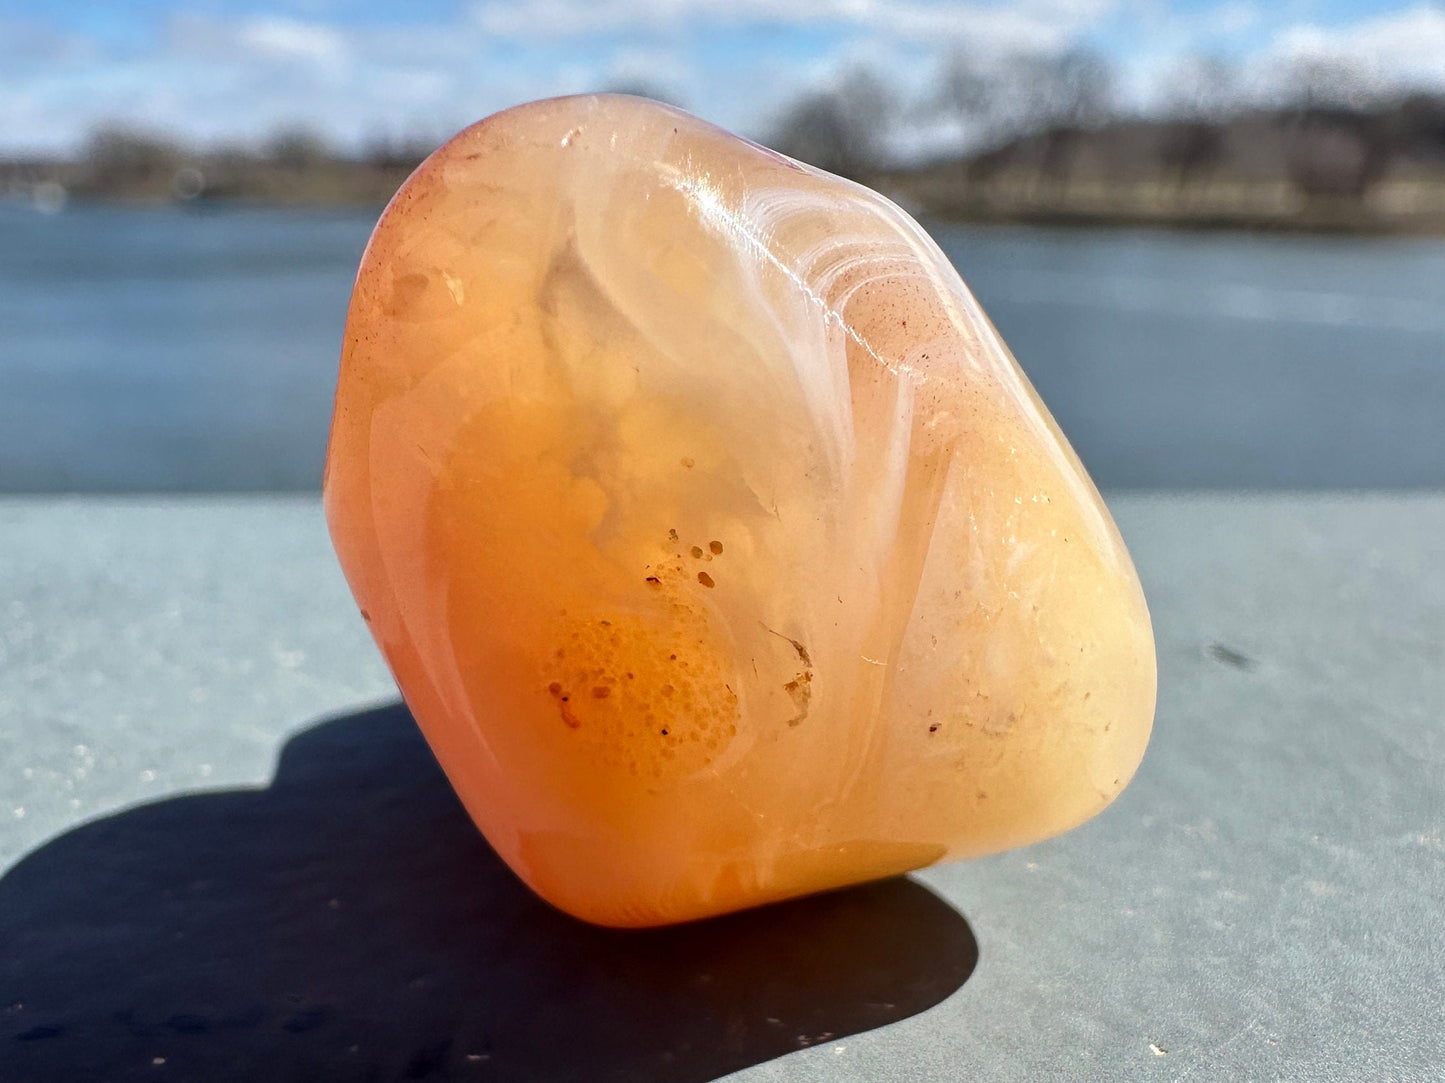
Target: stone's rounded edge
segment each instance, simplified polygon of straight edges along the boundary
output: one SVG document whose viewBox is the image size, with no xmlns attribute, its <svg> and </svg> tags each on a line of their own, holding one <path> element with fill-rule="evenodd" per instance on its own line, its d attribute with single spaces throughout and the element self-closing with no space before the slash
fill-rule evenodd
<svg viewBox="0 0 1445 1083">
<path fill-rule="evenodd" d="M 1119 772 L 1111 792 L 1102 794 L 1100 801 L 1059 822 L 1030 840 L 989 852 L 1001 852 L 1058 837 L 1085 824 L 1108 809 L 1128 787 L 1148 754 L 1158 710 L 1158 649 L 1149 602 L 1134 561 L 1107 500 L 1024 368 L 964 279 L 932 237 L 903 208 L 895 208 L 902 219 L 914 228 L 932 251 L 951 268 L 971 318 L 1001 356 L 1023 393 L 1029 406 L 1043 426 L 1048 443 L 1062 455 L 1056 465 L 1076 487 L 1079 505 L 1097 510 L 1098 541 L 1109 550 L 1113 564 L 1119 574 L 1118 595 L 1111 603 L 1132 612 L 1138 633 L 1135 675 L 1147 681 L 1147 702 L 1135 713 L 1112 720 L 1120 733 L 1134 736 L 1128 744 L 1114 743 L 1126 753 L 1116 764 Z"/>
<path fill-rule="evenodd" d="M 1138 572 L 1107 501 L 1033 382 L 959 270 L 912 213 L 883 194 L 849 178 L 839 177 L 803 163 L 792 163 L 805 172 L 844 185 L 877 210 L 890 226 L 914 243 L 916 258 L 939 273 L 934 286 L 959 303 L 962 316 L 971 324 L 983 352 L 992 351 L 1020 397 L 1017 405 L 1031 411 L 1040 426 L 1039 441 L 1060 453 L 1054 465 L 1074 488 L 1077 505 L 1097 511 L 1095 536 L 1101 547 L 1109 551 L 1120 578 L 1117 595 L 1106 603 L 1131 611 L 1140 623 L 1136 672 L 1141 679 L 1147 676 L 1147 706 L 1116 718 L 1118 733 L 1132 735 L 1133 740 L 1117 740 L 1112 744 L 1126 753 L 1116 763 L 1118 770 L 1112 792 L 1100 792 L 1100 800 L 1079 807 L 1073 815 L 1055 820 L 1046 827 L 1023 838 L 996 846 L 939 858 L 930 865 L 1006 852 L 1062 836 L 1100 815 L 1116 801 L 1136 775 L 1148 750 L 1158 709 L 1158 653 L 1149 606 Z M 763 146 L 758 150 L 789 163 L 794 161 Z"/>
<path fill-rule="evenodd" d="M 512 861 L 507 861 L 509 868 L 530 891 L 554 910 L 575 920 L 597 928 L 625 931 L 641 931 L 703 921 L 729 913 L 770 905 L 783 899 L 760 899 L 744 907 L 690 907 L 673 912 L 631 910 L 627 907 L 602 905 L 599 898 L 586 899 L 574 897 L 574 893 L 559 889 L 547 880 L 539 880 Z"/>
<path fill-rule="evenodd" d="M 1132 574 L 1133 582 L 1137 596 L 1144 635 L 1147 642 L 1147 667 L 1149 675 L 1149 691 L 1147 717 L 1142 726 L 1137 753 L 1118 790 L 1102 807 L 1106 808 L 1114 802 L 1133 780 L 1147 755 L 1158 713 L 1158 691 L 1159 677 L 1158 646 L 1148 599 L 1134 564 L 1132 555 L 1124 544 L 1112 514 L 1101 496 L 1100 501 L 1105 510 L 1110 526 L 1120 538 L 1119 544 Z"/>
<path fill-rule="evenodd" d="M 742 906 L 699 907 L 685 909 L 672 913 L 649 912 L 643 913 L 573 901 L 524 875 L 509 862 L 513 872 L 530 891 L 555 911 L 592 927 L 623 932 L 653 930 L 703 922 L 729 914 L 764 908 L 794 899 L 860 885 L 868 881 L 850 882 L 812 892 L 756 899 Z"/>
<path fill-rule="evenodd" d="M 670 910 L 659 908 L 636 909 L 598 905 L 596 900 L 574 899 L 569 892 L 555 885 L 548 879 L 539 878 L 523 864 L 504 859 L 512 873 L 534 894 L 554 910 L 593 927 L 623 931 L 641 931 L 702 922 L 732 914 L 750 911 L 896 879 L 948 862 L 949 858 L 942 856 L 925 864 L 903 863 L 896 867 L 855 876 L 833 879 L 825 883 L 753 895 L 745 903 L 727 902 L 705 903 L 701 900 Z"/>
<path fill-rule="evenodd" d="M 1064 834 L 1100 814 L 1113 804 L 1128 787 L 1139 770 L 1148 752 L 1157 718 L 1159 676 L 1158 645 L 1148 599 L 1133 559 L 1110 508 L 1085 468 L 1079 461 L 1079 472 L 1084 482 L 1094 494 L 1113 542 L 1117 547 L 1119 560 L 1126 571 L 1140 633 L 1140 672 L 1147 675 L 1147 705 L 1141 709 L 1140 718 L 1131 731 L 1137 734 L 1137 743 L 1121 771 L 1117 787 L 1096 809 L 1048 837 Z M 1070 456 L 1078 461 L 1076 454 L 1060 429 L 1058 438 Z M 1040 406 L 1051 424 L 1057 429 L 1057 424 L 1040 400 Z"/>
</svg>

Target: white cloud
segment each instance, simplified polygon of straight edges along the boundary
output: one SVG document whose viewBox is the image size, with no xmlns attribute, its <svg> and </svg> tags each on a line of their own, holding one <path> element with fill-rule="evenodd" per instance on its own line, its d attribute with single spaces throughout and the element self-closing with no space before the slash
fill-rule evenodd
<svg viewBox="0 0 1445 1083">
<path fill-rule="evenodd" d="M 1209 10 L 1206 14 L 1205 25 L 1207 29 L 1221 35 L 1236 35 L 1256 27 L 1262 20 L 1262 13 L 1257 5 L 1243 0 L 1232 0 Z"/>
<path fill-rule="evenodd" d="M 234 17 L 186 14 L 177 6 L 148 47 L 114 45 L 39 22 L 0 24 L 0 150 L 72 148 L 99 121 L 118 120 L 204 142 L 262 139 L 280 125 L 306 124 L 346 146 L 380 134 L 437 138 L 492 111 L 532 98 L 628 83 L 652 86 L 709 119 L 749 135 L 762 135 L 787 102 L 860 66 L 881 76 L 904 98 L 921 101 L 945 56 L 962 47 L 989 63 L 1017 52 L 1052 53 L 1089 40 L 1112 41 L 1121 60 L 1117 83 L 1126 102 L 1145 106 L 1176 83 L 1185 56 L 1223 46 L 1248 71 L 1282 70 L 1297 58 L 1343 58 L 1389 85 L 1420 83 L 1445 88 L 1445 6 L 1419 3 L 1396 12 L 1333 26 L 1302 22 L 1271 32 L 1289 16 L 1256 0 L 1228 0 L 1183 10 L 1178 0 L 618 0 L 478 0 L 452 20 L 374 25 L 331 19 L 324 4 L 313 4 L 304 18 L 271 14 Z M 896 135 L 899 147 L 927 148 L 957 135 L 934 117 Z M 715 44 L 725 33 L 729 43 L 746 42 L 724 55 Z"/>
<path fill-rule="evenodd" d="M 242 46 L 264 56 L 324 63 L 334 63 L 344 59 L 345 43 L 341 33 L 324 25 L 274 17 L 262 17 L 249 20 L 240 25 L 237 37 Z"/>
<path fill-rule="evenodd" d="M 340 20 L 333 0 L 252 0 L 258 13 L 233 17 L 187 14 L 183 0 L 171 0 L 171 12 L 148 43 L 115 44 L 70 28 L 62 18 L 0 21 L 0 152 L 69 150 L 100 122 L 118 121 L 200 142 L 260 141 L 280 126 L 306 125 L 346 147 L 380 136 L 437 139 L 494 110 L 529 99 L 625 84 L 651 86 L 708 119 L 744 134 L 763 137 L 787 104 L 805 92 L 835 85 L 851 71 L 864 67 L 910 103 L 927 99 L 943 59 L 962 47 L 987 67 L 1018 53 L 1053 53 L 1090 40 L 1112 47 L 1119 96 L 1128 107 L 1153 108 L 1177 98 L 1189 57 L 1202 53 L 1228 56 L 1243 92 L 1264 101 L 1300 59 L 1341 60 L 1380 86 L 1422 85 L 1445 89 L 1445 4 L 1406 0 L 1396 12 L 1330 24 L 1299 17 L 1311 5 L 1265 5 L 1262 0 L 1218 0 L 1204 5 L 1169 0 L 477 0 L 450 20 L 393 21 L 384 26 Z M 888 137 L 899 152 L 922 155 L 959 139 L 958 123 L 919 110 Z"/>
<path fill-rule="evenodd" d="M 372 25 L 327 19 L 324 7 L 311 7 L 306 18 L 259 14 L 232 18 L 185 12 L 178 1 L 148 49 L 56 34 L 42 35 L 54 63 L 8 63 L 10 51 L 0 39 L 0 147 L 62 150 L 75 145 L 99 122 L 128 123 L 194 141 L 259 140 L 278 127 L 305 123 L 344 145 L 358 145 L 374 135 L 438 137 L 496 109 L 532 98 L 628 83 L 647 83 L 719 124 L 754 135 L 760 135 L 785 102 L 861 63 L 893 80 L 904 94 L 923 86 L 944 54 L 961 44 L 988 56 L 1018 50 L 1055 52 L 1075 42 L 1126 0 L 619 0 L 480 0 L 453 21 Z M 711 45 L 720 28 L 749 43 L 722 57 Z M 816 30 L 801 47 L 798 35 L 769 33 L 786 27 Z"/>
<path fill-rule="evenodd" d="M 1419 5 L 1400 12 L 1378 16 L 1346 25 L 1326 28 L 1313 23 L 1289 26 L 1277 36 L 1272 52 L 1282 61 L 1321 60 L 1339 62 L 1356 67 L 1387 86 L 1416 85 L 1445 87 L 1445 7 Z"/>
<path fill-rule="evenodd" d="M 787 0 L 622 0 L 604 4 L 589 0 L 536 0 L 523 4 L 492 0 L 480 0 L 470 8 L 470 22 L 488 35 L 511 39 L 556 39 L 643 30 L 663 34 L 701 25 L 724 26 L 833 26 L 912 40 L 927 40 L 939 37 L 979 39 L 984 44 L 1010 47 L 1058 48 L 1064 39 L 1117 8 L 1117 0 L 1016 0 L 1012 3 L 945 0 Z"/>
<path fill-rule="evenodd" d="M 1351 93 L 1395 92 L 1405 89 L 1445 90 L 1445 4 L 1418 4 L 1389 13 L 1328 24 L 1293 19 L 1301 4 L 1268 8 L 1243 0 L 1228 0 L 1213 7 L 1189 12 L 1173 11 L 1160 0 L 1132 0 L 1145 24 L 1148 47 L 1137 51 L 1119 74 L 1122 101 L 1146 111 L 1173 103 L 1179 96 L 1181 80 L 1188 82 L 1191 66 L 1202 56 L 1221 61 L 1229 72 L 1235 98 L 1268 106 L 1295 92 L 1302 67 L 1321 62 L 1347 75 L 1342 84 Z"/>
</svg>

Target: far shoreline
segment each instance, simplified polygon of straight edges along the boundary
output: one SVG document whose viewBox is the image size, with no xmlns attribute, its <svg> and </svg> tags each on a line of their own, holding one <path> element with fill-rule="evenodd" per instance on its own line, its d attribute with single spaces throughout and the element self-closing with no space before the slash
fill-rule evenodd
<svg viewBox="0 0 1445 1083">
<path fill-rule="evenodd" d="M 1327 208 L 1319 212 L 1292 214 L 1162 213 L 1136 209 L 1099 210 L 1044 203 L 1004 208 L 925 203 L 888 182 L 864 182 L 922 221 L 958 226 L 1015 226 L 1086 231 L 1143 230 L 1170 233 L 1200 233 L 1319 236 L 1348 238 L 1433 239 L 1445 237 L 1445 213 L 1406 220 L 1381 216 L 1359 208 Z M 392 196 L 350 199 L 268 198 L 253 196 L 202 197 L 183 199 L 131 196 L 69 195 L 45 204 L 13 192 L 0 195 L 0 206 L 43 215 L 61 214 L 68 210 L 126 210 L 198 214 L 264 211 L 292 212 L 378 218 Z"/>
</svg>

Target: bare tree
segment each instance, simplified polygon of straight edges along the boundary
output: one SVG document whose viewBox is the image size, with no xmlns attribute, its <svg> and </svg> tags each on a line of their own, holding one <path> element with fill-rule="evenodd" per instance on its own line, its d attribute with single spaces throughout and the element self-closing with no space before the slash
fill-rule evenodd
<svg viewBox="0 0 1445 1083">
<path fill-rule="evenodd" d="M 279 129 L 267 142 L 264 153 L 267 160 L 279 167 L 296 172 L 303 172 L 324 164 L 333 158 L 331 150 L 321 137 L 309 129 L 297 127 Z"/>
<path fill-rule="evenodd" d="M 418 135 L 395 137 L 384 134 L 376 134 L 369 138 L 362 147 L 361 160 L 370 167 L 379 170 L 414 169 L 437 147 L 436 141 L 425 139 Z"/>
<path fill-rule="evenodd" d="M 972 150 L 963 160 L 964 179 L 969 186 L 987 183 L 1011 158 L 1009 141 L 1016 133 L 1010 119 L 1008 88 L 995 68 L 982 62 L 970 50 L 958 49 L 947 56 L 940 71 L 937 89 L 931 101 L 925 102 L 922 112 L 931 119 L 940 119 L 957 126 L 962 140 L 960 151 Z"/>
<path fill-rule="evenodd" d="M 1099 126 L 1112 115 L 1113 75 L 1108 63 L 1097 54 L 1081 48 L 1058 54 L 1017 54 L 989 62 L 964 49 L 952 53 L 944 63 L 934 101 L 935 114 L 948 118 L 972 136 L 977 148 L 965 164 L 969 184 L 983 183 L 1028 151 L 1019 141 L 1030 136 L 1038 137 L 1038 169 L 1047 179 L 1062 180 L 1070 173 L 1081 131 Z"/>
<path fill-rule="evenodd" d="M 951 53 L 944 61 L 940 74 L 938 88 L 931 104 L 931 111 L 953 120 L 981 135 L 987 134 L 995 118 L 999 98 L 997 77 L 968 51 L 960 49 Z"/>
<path fill-rule="evenodd" d="M 1053 58 L 1045 58 L 1038 62 L 1036 69 L 1037 76 L 1032 103 L 1035 116 L 1043 127 L 1064 128 L 1079 130 L 1095 127 L 1109 118 L 1112 109 L 1114 81 L 1112 69 L 1101 56 L 1087 49 L 1075 48 Z"/>
<path fill-rule="evenodd" d="M 846 75 L 836 91 L 813 93 L 796 102 L 785 111 L 770 140 L 772 146 L 790 156 L 843 176 L 858 177 L 878 168 L 884 163 L 886 127 L 894 117 L 895 102 L 877 79 L 865 71 L 855 69 Z"/>
<path fill-rule="evenodd" d="M 1111 115 L 1113 98 L 1113 73 L 1103 58 L 1088 50 L 1075 49 L 1053 58 L 1035 58 L 1025 99 L 1027 111 L 1026 130 L 1041 130 L 1044 141 L 1041 172 L 1050 181 L 1062 182 L 1070 175 L 1081 134 L 1102 124 Z"/>
<path fill-rule="evenodd" d="M 1290 73 L 1293 104 L 1285 113 L 1285 146 L 1287 175 L 1310 202 L 1341 200 L 1359 203 L 1388 170 L 1395 150 L 1377 109 L 1369 108 L 1378 94 L 1360 70 L 1343 62 L 1310 58 L 1299 62 Z"/>
<path fill-rule="evenodd" d="M 1190 121 L 1221 121 L 1239 105 L 1238 73 L 1235 66 L 1224 58 L 1213 56 L 1195 56 L 1186 58 L 1170 73 L 1165 112 L 1172 118 Z"/>
<path fill-rule="evenodd" d="M 1314 110 L 1339 111 L 1358 111 L 1368 107 L 1377 96 L 1377 90 L 1363 68 L 1342 58 L 1326 57 L 1302 57 L 1293 62 L 1286 73 L 1286 92 L 1291 107 L 1306 112 Z"/>
<path fill-rule="evenodd" d="M 1169 100 L 1166 109 L 1167 120 L 1160 133 L 1159 160 L 1164 172 L 1171 175 L 1179 188 L 1216 170 L 1224 154 L 1224 119 L 1238 102 L 1235 69 L 1225 60 L 1209 57 L 1192 57 L 1185 60 L 1171 76 Z"/>
<path fill-rule="evenodd" d="M 1445 97 L 1416 91 L 1397 102 L 1393 110 L 1392 127 L 1396 142 L 1408 153 L 1423 159 L 1445 159 Z"/>
<path fill-rule="evenodd" d="M 117 192 L 159 184 L 168 184 L 184 159 L 181 149 L 171 141 L 123 127 L 100 128 L 90 135 L 85 146 L 82 157 L 90 184 L 100 191 Z"/>
</svg>

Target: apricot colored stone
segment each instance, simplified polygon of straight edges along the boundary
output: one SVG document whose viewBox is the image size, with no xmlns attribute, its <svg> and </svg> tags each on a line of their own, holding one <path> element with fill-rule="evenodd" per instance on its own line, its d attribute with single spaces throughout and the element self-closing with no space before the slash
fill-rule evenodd
<svg viewBox="0 0 1445 1083">
<path fill-rule="evenodd" d="M 324 491 L 329 524 L 343 568 L 406 699 L 466 807 L 499 854 L 544 898 L 584 920 L 623 927 L 677 922 L 1029 843 L 1080 824 L 1116 797 L 1142 758 L 1154 711 L 1155 665 L 1147 608 L 1128 555 L 1096 490 L 976 301 L 923 229 L 882 197 L 641 98 L 593 96 L 539 102 L 502 112 L 462 132 L 423 163 L 386 210 L 364 255 L 350 308 Z"/>
</svg>

